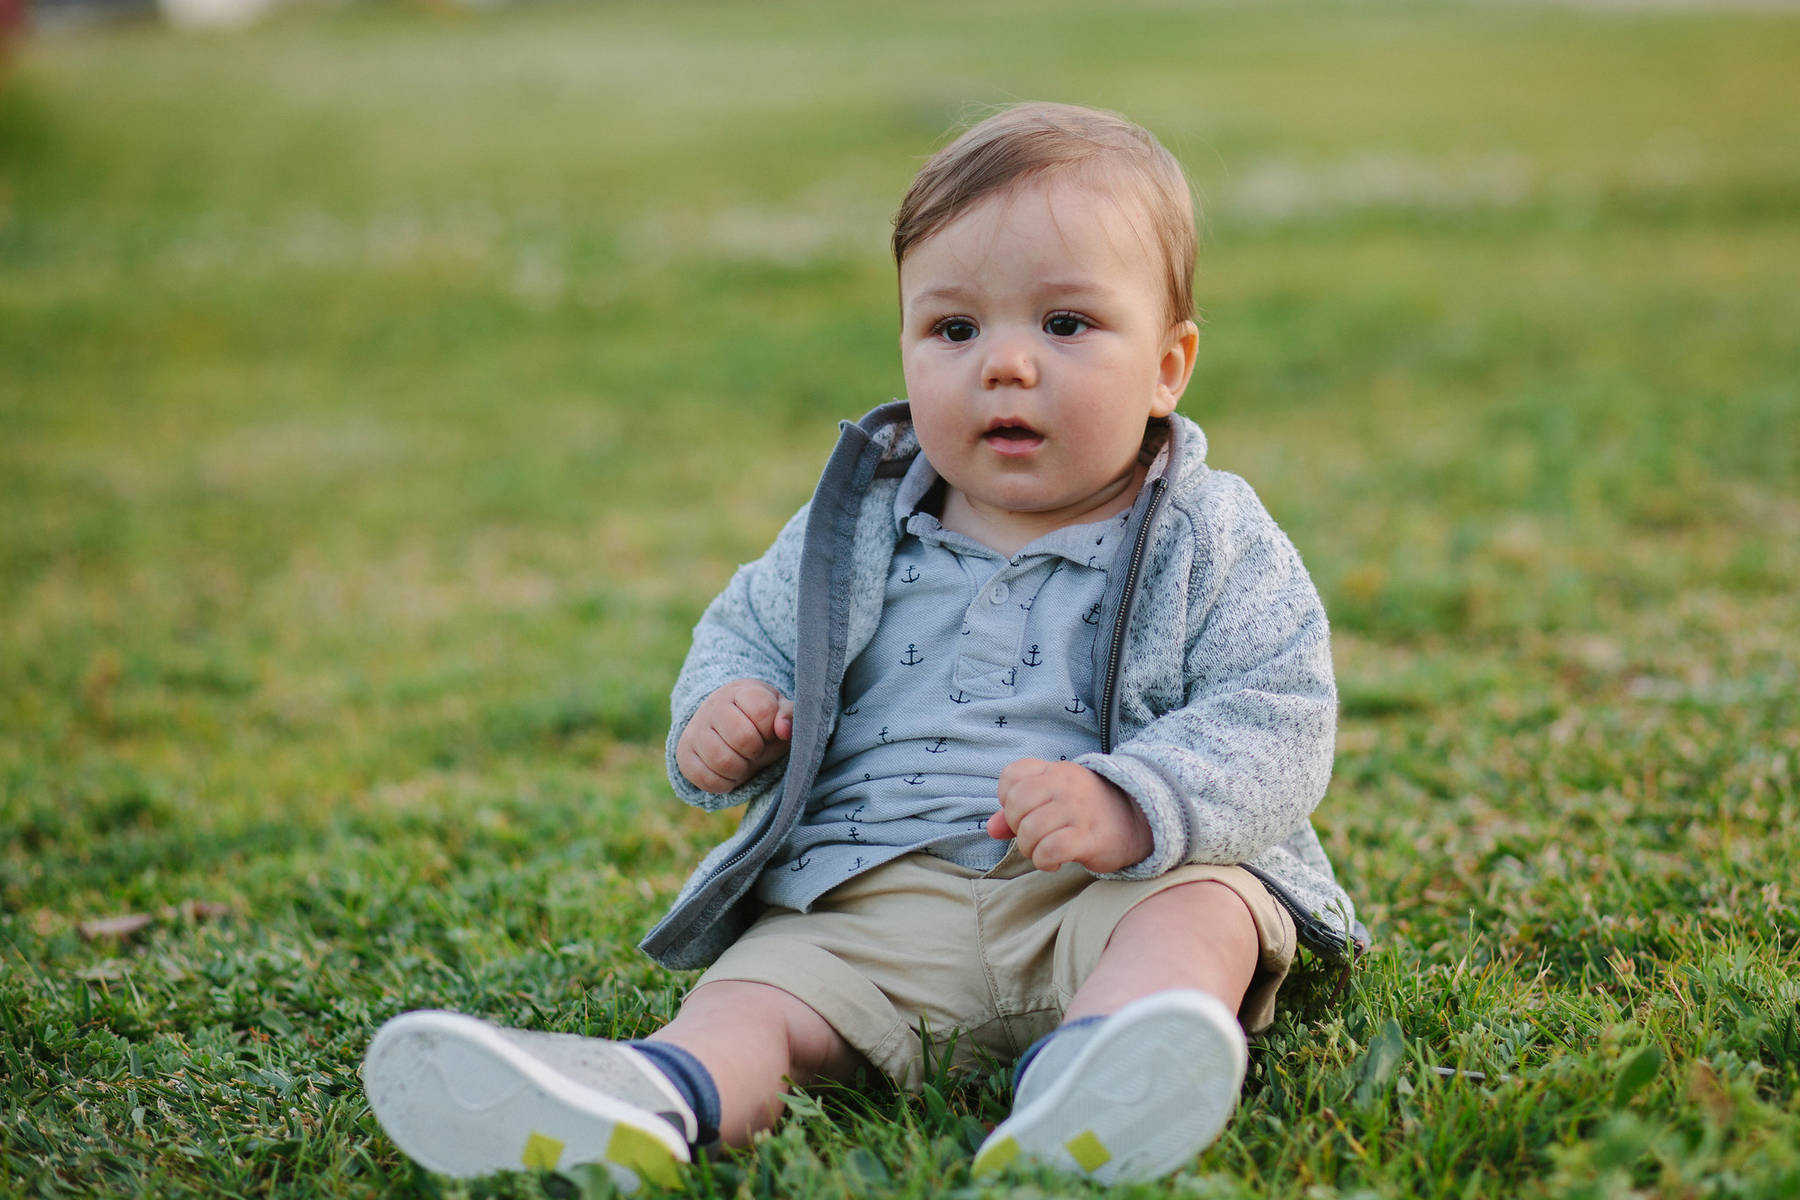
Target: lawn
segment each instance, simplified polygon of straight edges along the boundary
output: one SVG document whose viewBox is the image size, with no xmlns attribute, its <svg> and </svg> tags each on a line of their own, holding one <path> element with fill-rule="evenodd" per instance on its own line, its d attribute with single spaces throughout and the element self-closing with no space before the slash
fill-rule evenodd
<svg viewBox="0 0 1800 1200">
<path fill-rule="evenodd" d="M 1800 1186 L 1800 413 L 1800 14 L 1759 11 L 1448 3 L 755 5 L 693 2 L 484 8 L 362 4 L 301 10 L 238 37 L 185 37 L 140 24 L 40 35 L 0 67 L 0 1195 L 605 1195 L 599 1178 L 520 1174 L 463 1186 L 419 1173 L 376 1128 L 356 1074 L 371 1029 L 403 1009 L 440 1005 L 537 1028 L 629 1037 L 666 1020 L 686 983 L 633 950 L 693 862 L 732 822 L 682 810 L 661 777 L 668 690 L 701 607 L 808 494 L 839 420 L 899 393 L 887 220 L 917 163 L 975 106 L 1036 96 L 1117 107 L 1153 128 L 1188 165 L 1204 208 L 1201 363 L 1182 408 L 1208 428 L 1214 464 L 1246 474 L 1305 555 L 1333 618 L 1342 707 L 1336 778 L 1316 821 L 1377 942 L 1347 980 L 1313 963 L 1253 1063 L 1240 1115 L 1215 1147 L 1143 1196 L 1795 1196 Z M 971 1183 L 969 1151 L 1007 1102 L 1000 1076 L 941 1076 L 921 1095 L 817 1089 L 772 1138 L 686 1175 L 684 1196 L 1084 1195 L 1050 1175 Z"/>
</svg>

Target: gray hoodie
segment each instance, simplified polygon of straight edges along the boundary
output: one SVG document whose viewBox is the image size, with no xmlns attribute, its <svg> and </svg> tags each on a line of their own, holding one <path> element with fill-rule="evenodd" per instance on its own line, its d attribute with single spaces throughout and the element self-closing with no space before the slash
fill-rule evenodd
<svg viewBox="0 0 1800 1200">
<path fill-rule="evenodd" d="M 1111 877 L 1149 879 L 1185 862 L 1240 864 L 1258 876 L 1295 918 L 1302 943 L 1325 957 L 1343 960 L 1368 941 L 1309 821 L 1331 772 L 1337 707 L 1325 613 L 1295 550 L 1242 478 L 1205 466 L 1206 439 L 1198 426 L 1177 413 L 1132 515 L 1139 536 L 1125 570 L 1111 572 L 1096 647 L 1102 749 L 1075 760 L 1116 784 L 1143 809 L 1154 837 L 1150 856 Z M 736 834 L 707 855 L 641 948 L 667 967 L 705 967 L 755 919 L 754 882 L 805 808 L 834 726 L 845 669 L 875 633 L 896 538 L 893 505 L 897 484 L 919 449 L 904 401 L 846 423 L 811 502 L 793 517 L 761 559 L 741 567 L 703 615 L 673 693 L 667 753 L 670 780 L 680 798 L 707 811 L 748 804 Z M 707 695 L 742 677 L 763 680 L 796 701 L 789 755 L 726 795 L 707 794 L 682 777 L 674 757 L 680 734 Z"/>
</svg>

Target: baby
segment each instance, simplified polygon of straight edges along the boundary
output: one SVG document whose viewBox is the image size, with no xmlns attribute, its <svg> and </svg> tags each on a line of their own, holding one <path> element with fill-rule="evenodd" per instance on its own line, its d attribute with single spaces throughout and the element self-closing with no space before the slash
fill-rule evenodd
<svg viewBox="0 0 1800 1200">
<path fill-rule="evenodd" d="M 1037 1162 L 1105 1181 L 1153 1179 L 1179 1168 L 1216 1137 L 1235 1106 L 1246 1064 L 1246 1034 L 1266 1027 L 1298 945 L 1344 961 L 1365 936 L 1308 820 L 1331 774 L 1336 706 L 1325 614 L 1295 551 L 1241 478 L 1206 467 L 1204 434 L 1175 411 L 1195 364 L 1193 211 L 1182 170 L 1148 132 L 1110 113 L 1027 103 L 982 121 L 930 159 L 894 219 L 906 399 L 845 424 L 813 499 L 705 611 L 674 692 L 669 777 L 682 799 L 709 809 L 748 804 L 737 833 L 705 859 L 642 948 L 670 968 L 707 967 L 670 1024 L 630 1044 L 507 1029 L 448 1012 L 409 1012 L 378 1031 L 365 1062 L 366 1091 L 386 1132 L 422 1165 L 452 1174 L 604 1162 L 621 1188 L 672 1180 L 700 1147 L 743 1144 L 775 1121 L 788 1087 L 874 1069 L 916 1088 L 927 1061 L 1017 1060 L 1013 1110 L 976 1152 L 975 1173 Z"/>
</svg>

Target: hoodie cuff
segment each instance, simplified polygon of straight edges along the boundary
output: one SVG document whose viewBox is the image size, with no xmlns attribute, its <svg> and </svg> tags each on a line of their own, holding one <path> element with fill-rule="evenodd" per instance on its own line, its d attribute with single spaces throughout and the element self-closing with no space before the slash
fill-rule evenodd
<svg viewBox="0 0 1800 1200">
<path fill-rule="evenodd" d="M 1131 880 L 1156 878 L 1186 861 L 1190 841 L 1184 809 L 1159 775 L 1142 764 L 1115 755 L 1089 754 L 1074 760 L 1119 787 L 1143 811 L 1152 833 L 1153 847 L 1149 854 L 1137 863 L 1117 871 L 1101 874 L 1100 878 Z"/>
</svg>

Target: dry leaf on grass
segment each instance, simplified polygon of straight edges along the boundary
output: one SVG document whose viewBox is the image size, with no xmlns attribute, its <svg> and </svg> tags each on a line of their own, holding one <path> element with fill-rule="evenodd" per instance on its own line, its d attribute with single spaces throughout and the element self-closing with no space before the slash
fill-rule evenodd
<svg viewBox="0 0 1800 1200">
<path fill-rule="evenodd" d="M 84 940 L 92 941 L 104 938 L 128 939 L 158 921 L 171 922 L 180 921 L 197 922 L 224 916 L 230 913 L 230 906 L 221 903 L 190 898 L 182 901 L 178 906 L 166 906 L 155 914 L 131 913 L 78 921 L 77 930 Z"/>
<path fill-rule="evenodd" d="M 78 923 L 77 928 L 82 939 L 91 941 L 103 938 L 126 938 L 142 930 L 154 922 L 155 918 L 149 914 L 133 913 L 85 920 Z"/>
</svg>

